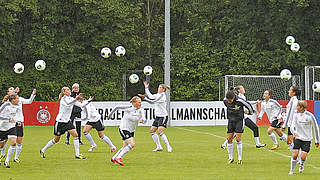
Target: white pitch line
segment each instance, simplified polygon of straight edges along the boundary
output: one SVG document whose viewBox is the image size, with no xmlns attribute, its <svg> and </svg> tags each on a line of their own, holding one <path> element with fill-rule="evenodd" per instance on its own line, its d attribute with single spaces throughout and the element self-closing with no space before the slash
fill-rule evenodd
<svg viewBox="0 0 320 180">
<path fill-rule="evenodd" d="M 224 137 L 217 135 L 207 132 L 205 132 L 194 130 L 184 128 L 180 127 L 173 127 L 175 128 L 191 132 L 200 134 L 204 134 L 212 136 L 223 139 L 226 139 L 226 137 Z M 262 148 L 265 150 L 272 153 L 277 154 L 279 155 L 287 158 L 291 158 L 292 157 L 285 154 L 278 152 L 270 150 L 269 150 Z M 309 163 L 307 163 L 306 166 L 309 166 L 315 169 L 320 170 L 320 168 L 313 165 Z M 243 144 L 247 145 L 248 146 L 253 146 L 252 144 L 246 143 L 243 142 Z"/>
</svg>

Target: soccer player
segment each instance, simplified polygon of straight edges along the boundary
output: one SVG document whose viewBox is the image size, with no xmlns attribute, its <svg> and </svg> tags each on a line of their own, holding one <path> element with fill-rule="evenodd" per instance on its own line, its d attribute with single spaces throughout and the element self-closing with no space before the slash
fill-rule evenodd
<svg viewBox="0 0 320 180">
<path fill-rule="evenodd" d="M 170 91 L 170 87 L 164 84 L 160 84 L 158 87 L 158 91 L 157 94 L 151 94 L 149 90 L 149 83 L 145 82 L 144 82 L 146 97 L 142 94 L 138 94 L 142 99 L 146 100 L 149 104 L 154 104 L 155 110 L 155 119 L 150 130 L 150 132 L 154 142 L 155 142 L 157 147 L 152 151 L 162 151 L 163 149 L 160 143 L 159 136 L 157 135 L 159 134 L 161 138 L 166 145 L 167 146 L 167 150 L 168 152 L 172 152 L 173 150 L 166 135 L 164 133 L 165 128 L 167 127 L 168 117 L 168 113 L 166 107 L 166 95 L 165 93 L 168 88 Z M 156 134 L 156 133 L 158 129 L 158 134 Z"/>
<path fill-rule="evenodd" d="M 242 155 L 243 147 L 241 139 L 242 134 L 244 129 L 243 126 L 244 112 L 244 108 L 245 106 L 248 110 L 248 114 L 250 115 L 254 113 L 254 111 L 250 103 L 234 94 L 233 89 L 227 91 L 226 96 L 223 101 L 225 105 L 227 108 L 227 116 L 228 120 L 227 133 L 228 141 L 227 145 L 227 149 L 229 157 L 227 164 L 230 164 L 234 162 L 233 155 L 233 142 L 232 142 L 234 134 L 236 133 L 237 148 L 238 154 L 238 164 L 242 164 Z"/>
<path fill-rule="evenodd" d="M 123 145 L 122 148 L 117 151 L 115 155 L 111 158 L 111 162 L 116 163 L 123 166 L 124 164 L 122 161 L 122 157 L 132 149 L 135 145 L 134 137 L 134 133 L 139 122 L 140 123 L 146 123 L 146 121 L 144 111 L 142 107 L 141 109 L 141 98 L 137 96 L 134 96 L 129 102 L 133 105 L 127 106 L 118 106 L 113 109 L 108 116 L 109 120 L 113 114 L 118 110 L 120 110 L 120 109 L 124 111 L 124 115 L 121 120 L 119 128 L 119 131 L 123 141 Z"/>
<path fill-rule="evenodd" d="M 80 145 L 84 145 L 83 144 L 81 140 L 81 108 L 77 106 L 73 106 L 73 107 L 70 119 L 72 120 L 70 121 L 74 124 L 75 121 L 76 128 L 77 134 L 78 132 L 79 143 Z M 79 85 L 78 83 L 74 83 L 72 86 L 72 91 L 70 96 L 74 98 L 78 95 L 80 94 L 79 91 Z M 67 133 L 65 137 L 65 143 L 66 145 L 70 145 L 69 140 L 70 135 L 67 131 Z"/>
<path fill-rule="evenodd" d="M 97 129 L 98 135 L 102 140 L 108 144 L 111 149 L 110 151 L 113 152 L 116 150 L 116 146 L 114 146 L 112 142 L 104 133 L 104 128 L 105 130 L 103 123 L 101 119 L 101 115 L 98 112 L 96 108 L 93 104 L 90 103 L 88 104 L 82 108 L 81 115 L 81 120 L 87 120 L 87 122 L 83 130 L 84 135 L 87 139 L 90 142 L 91 146 L 88 151 L 90 152 L 97 147 L 90 133 L 88 132 L 93 128 Z M 84 100 L 82 96 L 80 100 L 81 102 Z"/>
<path fill-rule="evenodd" d="M 290 129 L 294 137 L 294 144 L 292 156 L 290 163 L 290 168 L 289 175 L 295 174 L 294 173 L 295 167 L 297 162 L 297 158 L 299 153 L 299 149 L 301 149 L 301 156 L 300 154 L 301 159 L 299 168 L 299 172 L 302 173 L 304 169 L 304 164 L 306 160 L 308 154 L 310 150 L 310 146 L 313 138 L 312 130 L 312 126 L 314 130 L 315 144 L 315 145 L 318 149 L 319 145 L 319 128 L 316 120 L 314 116 L 311 112 L 307 111 L 307 102 L 305 101 L 298 101 L 297 110 L 296 114 L 294 112 L 292 123 Z"/>
<path fill-rule="evenodd" d="M 263 143 L 260 143 L 259 133 L 259 129 L 257 125 L 256 125 L 254 121 L 257 121 L 253 119 L 257 117 L 254 115 L 248 115 L 247 113 L 247 109 L 245 109 L 244 119 L 245 125 L 246 126 L 252 130 L 254 137 L 256 145 L 256 149 L 257 148 L 265 147 L 267 145 Z M 246 98 L 244 94 L 245 94 L 245 90 L 243 86 L 241 85 L 239 85 L 234 88 L 238 94 L 238 97 L 244 99 L 246 102 Z M 220 146 L 224 149 L 226 146 L 228 141 L 228 137 L 223 144 Z M 234 137 L 235 139 L 235 135 L 234 133 Z"/>
<path fill-rule="evenodd" d="M 294 147 L 293 140 L 293 135 L 291 131 L 291 126 L 293 119 L 293 115 L 297 110 L 298 99 L 297 96 L 300 96 L 301 92 L 301 90 L 296 86 L 291 86 L 288 92 L 289 96 L 291 97 L 289 102 L 286 107 L 286 117 L 283 125 L 282 126 L 282 130 L 286 130 L 285 129 L 288 125 L 288 134 L 287 143 L 289 147 L 291 152 L 293 152 L 293 145 Z"/>
<path fill-rule="evenodd" d="M 82 107 L 89 103 L 93 98 L 94 97 L 91 97 L 87 100 L 82 103 L 78 102 L 79 98 L 80 100 L 81 94 L 77 95 L 76 98 L 71 97 L 71 92 L 69 88 L 67 87 L 63 87 L 59 96 L 60 103 L 59 110 L 54 127 L 54 139 L 51 139 L 40 151 L 40 155 L 43 159 L 46 158 L 45 151 L 49 148 L 55 144 L 59 142 L 61 135 L 63 135 L 67 130 L 74 138 L 75 157 L 77 159 L 83 159 L 87 158 L 85 157 L 81 154 L 80 155 L 79 146 L 79 142 L 78 135 L 73 124 L 71 123 L 70 118 L 74 104 L 75 105 L 79 106 L 77 107 Z"/>
<path fill-rule="evenodd" d="M 6 102 L 1 105 L 0 110 L 0 149 L 4 148 L 4 144 L 5 145 L 7 140 L 9 139 L 10 140 L 10 144 L 6 159 L 5 160 L 4 164 L 6 168 L 10 168 L 9 162 L 15 151 L 16 147 L 17 134 L 15 125 L 19 115 L 19 111 L 21 111 L 18 104 L 19 102 L 19 96 L 16 94 L 15 94 L 8 95 L 8 97 L 9 102 Z"/>
<path fill-rule="evenodd" d="M 259 114 L 258 118 L 260 121 L 265 111 L 271 124 L 272 125 L 268 128 L 267 133 L 274 143 L 274 144 L 271 149 L 272 150 L 274 150 L 278 148 L 279 146 L 279 144 L 275 135 L 273 132 L 274 130 L 279 135 L 280 139 L 286 142 L 287 140 L 287 135 L 283 133 L 282 134 L 281 125 L 282 119 L 281 115 L 282 107 L 276 100 L 272 99 L 271 100 L 272 93 L 273 95 L 273 90 L 270 89 L 265 91 L 263 96 L 264 100 L 261 102 L 260 100 L 259 103 L 261 103 L 261 111 Z"/>
</svg>

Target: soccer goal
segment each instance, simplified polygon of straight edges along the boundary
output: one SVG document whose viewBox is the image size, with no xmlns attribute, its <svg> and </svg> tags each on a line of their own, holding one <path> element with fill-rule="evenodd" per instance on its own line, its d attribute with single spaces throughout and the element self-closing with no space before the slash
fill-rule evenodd
<svg viewBox="0 0 320 180">
<path fill-rule="evenodd" d="M 320 81 L 320 66 L 305 66 L 305 78 L 304 76 L 305 82 L 305 99 L 308 100 L 320 100 L 320 93 L 316 93 L 312 90 L 312 86 L 314 82 Z"/>
<path fill-rule="evenodd" d="M 229 87 L 234 87 L 238 85 L 242 85 L 245 89 L 246 90 L 246 94 L 245 95 L 248 101 L 254 101 L 259 99 L 262 100 L 264 91 L 268 89 L 272 89 L 274 92 L 272 98 L 276 100 L 289 100 L 290 98 L 288 95 L 288 91 L 292 85 L 299 86 L 301 85 L 300 76 L 296 75 L 292 76 L 291 79 L 286 81 L 281 79 L 280 76 L 273 76 L 265 75 L 267 76 L 259 75 L 226 75 L 225 78 L 225 91 L 229 90 L 231 88 Z"/>
</svg>

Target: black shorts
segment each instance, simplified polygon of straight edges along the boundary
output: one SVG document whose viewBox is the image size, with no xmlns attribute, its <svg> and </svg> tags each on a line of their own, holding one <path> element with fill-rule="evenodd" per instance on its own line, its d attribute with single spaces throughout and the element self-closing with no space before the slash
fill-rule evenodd
<svg viewBox="0 0 320 180">
<path fill-rule="evenodd" d="M 303 141 L 299 139 L 294 139 L 294 145 L 293 149 L 300 149 L 301 147 L 301 150 L 308 153 L 310 150 L 311 141 Z"/>
<path fill-rule="evenodd" d="M 281 122 L 277 119 L 273 121 L 272 120 L 271 127 L 276 128 L 281 128 Z"/>
<path fill-rule="evenodd" d="M 17 137 L 23 137 L 24 135 L 24 124 L 25 123 L 21 122 L 21 127 L 20 125 L 19 127 L 17 122 L 16 124 L 15 127 L 16 125 Z"/>
<path fill-rule="evenodd" d="M 95 122 L 89 122 L 89 121 L 85 124 L 88 125 L 89 125 L 96 129 L 98 131 L 103 131 L 104 129 L 104 127 L 100 119 L 99 121 Z"/>
<path fill-rule="evenodd" d="M 66 131 L 70 130 L 75 129 L 75 128 L 72 122 L 70 121 L 66 122 L 68 123 L 61 122 L 57 122 L 56 120 L 54 127 L 54 135 L 59 136 L 63 135 Z"/>
<path fill-rule="evenodd" d="M 244 131 L 244 124 L 242 118 L 240 121 L 240 119 L 238 120 L 228 120 L 227 133 L 243 133 Z"/>
<path fill-rule="evenodd" d="M 126 130 L 121 130 L 119 127 L 119 131 L 123 141 L 132 137 L 134 137 L 134 132 L 130 132 Z"/>
<path fill-rule="evenodd" d="M 17 133 L 16 128 L 17 127 L 13 127 L 13 128 L 8 129 L 10 130 L 4 131 L 0 131 L 0 142 L 4 141 L 9 138 L 7 137 L 9 136 L 16 136 Z"/>
<path fill-rule="evenodd" d="M 290 127 L 288 127 L 288 135 L 293 135 L 290 129 Z"/>
<path fill-rule="evenodd" d="M 167 126 L 168 116 L 164 117 L 159 117 L 157 116 L 154 121 L 152 125 L 153 126 L 157 127 L 162 126 L 166 128 Z"/>
</svg>

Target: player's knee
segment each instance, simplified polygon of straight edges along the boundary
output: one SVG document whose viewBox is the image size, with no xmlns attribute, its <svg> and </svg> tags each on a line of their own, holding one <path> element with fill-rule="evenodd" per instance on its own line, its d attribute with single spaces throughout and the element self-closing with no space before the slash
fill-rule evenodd
<svg viewBox="0 0 320 180">
<path fill-rule="evenodd" d="M 132 149 L 135 145 L 135 143 L 133 142 L 131 143 L 130 144 L 130 145 Z"/>
</svg>

